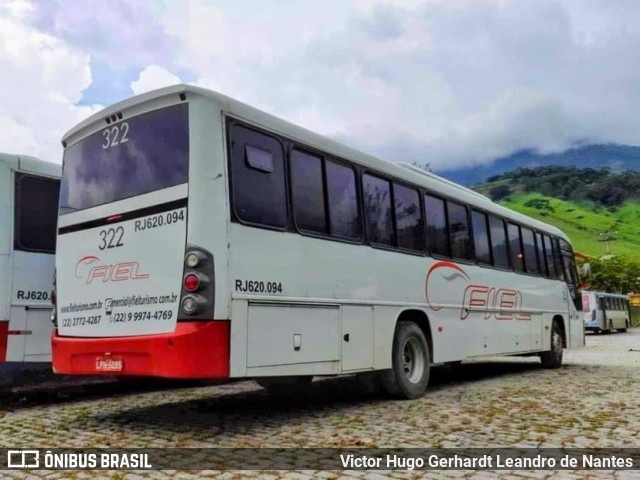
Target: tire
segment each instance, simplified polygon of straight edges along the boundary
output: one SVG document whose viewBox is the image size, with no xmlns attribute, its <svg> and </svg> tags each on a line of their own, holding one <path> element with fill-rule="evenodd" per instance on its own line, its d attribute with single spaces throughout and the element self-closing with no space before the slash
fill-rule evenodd
<svg viewBox="0 0 640 480">
<path fill-rule="evenodd" d="M 620 332 L 626 332 L 629 327 L 629 321 L 627 320 L 625 320 L 625 327 L 617 330 Z"/>
<path fill-rule="evenodd" d="M 562 365 L 563 349 L 562 331 L 557 321 L 554 321 L 552 325 L 551 334 L 551 347 L 549 351 L 541 353 L 540 356 L 541 363 L 543 368 L 552 369 L 558 368 Z"/>
<path fill-rule="evenodd" d="M 281 377 L 263 377 L 254 379 L 259 385 L 267 390 L 269 395 L 276 396 L 283 396 L 294 395 L 302 391 L 311 384 L 314 376 L 285 376 Z"/>
<path fill-rule="evenodd" d="M 613 324 L 612 320 L 609 320 L 608 327 L 606 333 L 610 334 L 613 333 Z"/>
<path fill-rule="evenodd" d="M 380 378 L 384 390 L 391 395 L 398 398 L 413 399 L 421 397 L 425 394 L 429 379 L 431 360 L 431 356 L 426 338 L 423 332 L 414 322 L 402 321 L 397 324 L 394 336 L 392 354 L 392 369 L 381 372 Z"/>
</svg>

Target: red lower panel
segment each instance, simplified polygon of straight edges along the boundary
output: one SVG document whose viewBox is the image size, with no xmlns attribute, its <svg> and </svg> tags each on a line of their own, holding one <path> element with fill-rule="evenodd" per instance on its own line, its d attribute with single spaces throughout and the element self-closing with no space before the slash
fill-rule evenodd
<svg viewBox="0 0 640 480">
<path fill-rule="evenodd" d="M 5 362 L 6 360 L 7 345 L 8 343 L 9 321 L 0 321 L 0 362 Z"/>
<path fill-rule="evenodd" d="M 168 334 L 128 337 L 88 338 L 58 336 L 56 329 L 53 333 L 52 338 L 53 371 L 58 374 L 154 376 L 172 378 L 190 378 L 213 379 L 229 378 L 229 359 L 230 325 L 229 321 L 212 321 L 208 322 L 177 322 L 175 331 Z"/>
</svg>

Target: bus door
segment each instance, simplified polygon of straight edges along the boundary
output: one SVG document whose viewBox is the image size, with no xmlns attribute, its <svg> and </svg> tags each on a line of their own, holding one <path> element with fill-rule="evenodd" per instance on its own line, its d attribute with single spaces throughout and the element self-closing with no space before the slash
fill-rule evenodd
<svg viewBox="0 0 640 480">
<path fill-rule="evenodd" d="M 566 335 L 568 347 L 576 347 L 584 345 L 584 322 L 580 314 L 582 307 L 582 299 L 579 286 L 579 282 L 575 260 L 571 246 L 566 242 L 560 239 L 559 244 L 559 250 L 564 279 L 567 286 L 567 294 L 568 318 Z"/>
<path fill-rule="evenodd" d="M 52 306 L 50 295 L 53 289 L 54 258 L 59 187 L 59 180 L 17 172 L 15 172 L 13 249 L 11 255 L 11 281 L 10 334 L 15 336 L 14 359 L 28 361 L 50 361 L 51 355 L 50 337 L 52 330 L 51 314 Z M 15 358 L 19 354 L 18 349 L 22 350 L 22 358 Z"/>
</svg>

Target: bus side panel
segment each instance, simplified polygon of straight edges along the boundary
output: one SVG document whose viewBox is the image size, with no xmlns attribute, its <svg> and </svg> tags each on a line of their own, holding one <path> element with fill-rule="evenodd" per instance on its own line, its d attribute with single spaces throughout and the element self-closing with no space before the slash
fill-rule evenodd
<svg viewBox="0 0 640 480">
<path fill-rule="evenodd" d="M 228 287 L 230 281 L 228 277 L 228 229 L 229 217 L 227 163 L 224 144 L 222 117 L 219 106 L 205 99 L 196 98 L 190 101 L 190 155 L 189 178 L 189 206 L 187 243 L 199 246 L 206 249 L 213 255 L 215 276 L 214 282 L 215 286 L 214 318 L 221 320 L 230 318 L 230 293 Z"/>
<path fill-rule="evenodd" d="M 10 255 L 12 247 L 11 242 L 12 238 L 13 220 L 12 183 L 12 175 L 6 163 L 0 162 L 0 321 L 9 321 L 10 285 Z"/>
<path fill-rule="evenodd" d="M 51 335 L 53 328 L 51 320 L 51 312 L 52 306 L 50 296 L 53 287 L 54 255 L 43 253 L 14 251 L 12 270 L 12 289 L 11 304 L 12 316 L 11 329 L 17 331 L 17 336 L 24 336 L 24 361 L 47 362 L 51 360 Z M 20 318 L 20 326 L 14 325 L 14 314 Z"/>
</svg>

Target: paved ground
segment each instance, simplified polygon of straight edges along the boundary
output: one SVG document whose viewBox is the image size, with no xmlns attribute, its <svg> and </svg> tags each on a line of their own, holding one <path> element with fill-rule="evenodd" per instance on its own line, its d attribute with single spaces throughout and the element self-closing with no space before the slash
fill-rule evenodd
<svg viewBox="0 0 640 480">
<path fill-rule="evenodd" d="M 430 393 L 417 401 L 396 401 L 365 393 L 354 379 L 346 377 L 316 382 L 306 395 L 292 399 L 272 399 L 251 381 L 217 386 L 130 392 L 126 386 L 98 384 L 90 387 L 14 393 L 0 400 L 0 447 L 212 447 L 605 447 L 640 446 L 640 328 L 610 335 L 587 335 L 587 348 L 565 352 L 565 366 L 558 370 L 541 370 L 537 358 L 494 359 L 470 362 L 457 368 L 443 367 L 433 369 Z M 343 476 L 372 480 L 390 476 L 401 478 L 460 476 L 482 479 L 504 477 L 505 472 L 350 472 L 324 472 L 325 479 Z M 261 475 L 266 478 L 313 478 L 322 472 L 299 472 L 243 473 L 185 472 L 177 474 L 184 479 L 211 476 L 230 478 Z M 640 472 L 563 472 L 560 478 L 640 478 Z M 102 472 L 104 477 L 137 479 L 146 476 L 168 478 L 177 472 L 139 472 L 135 474 Z M 32 476 L 94 478 L 85 472 L 36 472 Z M 517 472 L 509 478 L 547 478 L 552 472 Z M 9 472 L 14 478 L 26 478 L 25 472 Z"/>
</svg>

